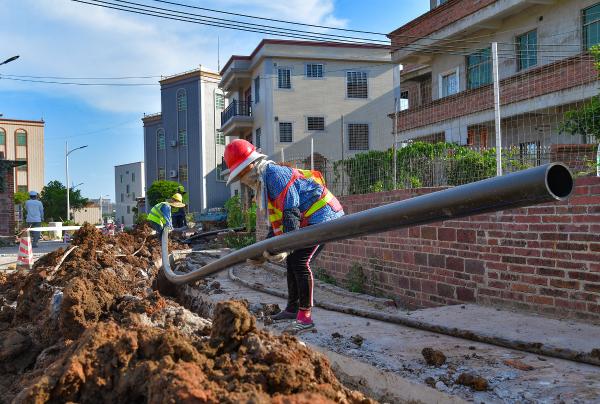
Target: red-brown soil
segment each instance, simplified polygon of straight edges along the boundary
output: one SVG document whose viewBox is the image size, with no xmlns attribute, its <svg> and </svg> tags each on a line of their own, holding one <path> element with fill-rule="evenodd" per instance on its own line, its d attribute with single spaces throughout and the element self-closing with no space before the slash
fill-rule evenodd
<svg viewBox="0 0 600 404">
<path fill-rule="evenodd" d="M 156 263 L 161 261 L 159 243 L 147 227 L 139 227 L 133 233 L 107 237 L 91 226 L 84 226 L 73 238 L 74 249 L 55 273 L 54 269 L 64 253 L 61 249 L 38 260 L 32 271 L 0 276 L 0 402 L 31 403 L 61 402 L 162 403 L 272 402 L 277 403 L 372 403 L 360 393 L 349 390 L 339 383 L 325 358 L 290 336 L 277 337 L 256 328 L 254 319 L 243 302 L 230 301 L 221 303 L 215 309 L 213 321 L 199 317 L 151 288 L 158 271 Z"/>
</svg>

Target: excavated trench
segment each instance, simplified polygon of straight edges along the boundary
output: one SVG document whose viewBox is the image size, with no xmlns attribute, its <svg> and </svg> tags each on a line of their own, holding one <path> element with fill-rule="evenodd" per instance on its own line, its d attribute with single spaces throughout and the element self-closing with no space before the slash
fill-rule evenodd
<svg viewBox="0 0 600 404">
<path fill-rule="evenodd" d="M 160 260 L 160 246 L 148 227 L 140 227 L 133 232 L 107 237 L 91 226 L 84 226 L 74 236 L 71 248 L 66 251 L 60 249 L 38 260 L 32 271 L 0 274 L 0 403 L 115 402 L 185 402 L 326 403 L 368 403 L 374 401 L 341 385 L 325 357 L 289 336 L 274 336 L 258 328 L 245 303 L 237 301 L 222 302 L 212 308 L 212 321 L 185 308 L 193 306 L 195 302 L 179 300 L 176 292 L 157 279 Z"/>
</svg>

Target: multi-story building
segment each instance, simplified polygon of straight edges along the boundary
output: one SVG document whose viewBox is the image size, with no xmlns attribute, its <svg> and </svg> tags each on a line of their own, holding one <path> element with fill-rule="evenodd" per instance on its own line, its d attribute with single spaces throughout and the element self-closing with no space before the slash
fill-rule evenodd
<svg viewBox="0 0 600 404">
<path fill-rule="evenodd" d="M 275 160 L 300 160 L 310 158 L 311 144 L 315 158 L 335 161 L 356 153 L 374 149 L 387 149 L 393 144 L 392 125 L 386 115 L 394 111 L 393 66 L 390 62 L 390 48 L 385 46 L 266 39 L 262 41 L 249 56 L 232 56 L 221 71 L 221 87 L 226 94 L 228 105 L 221 117 L 221 129 L 224 136 L 246 139 Z"/>
<path fill-rule="evenodd" d="M 581 108 L 598 94 L 597 72 L 586 49 L 600 42 L 600 3 L 596 0 L 531 1 L 527 0 L 431 0 L 431 10 L 389 34 L 393 47 L 392 62 L 405 66 L 401 74 L 401 96 L 407 105 L 397 116 L 399 140 L 447 141 L 482 147 L 495 147 L 495 110 L 500 114 L 502 146 L 512 146 L 523 155 L 528 155 L 538 162 L 543 159 L 539 149 L 549 145 L 553 153 L 559 150 L 558 144 L 590 143 L 585 134 L 570 136 L 562 130 L 566 112 Z M 494 107 L 492 42 L 497 42 L 497 52 L 500 100 L 498 109 Z"/>
<path fill-rule="evenodd" d="M 207 208 L 222 207 L 229 195 L 221 170 L 225 139 L 217 130 L 220 126 L 221 112 L 224 108 L 224 97 L 218 86 L 221 77 L 217 74 L 202 67 L 192 71 L 165 78 L 160 81 L 161 89 L 161 113 L 143 116 L 145 147 L 144 159 L 146 166 L 146 183 L 149 187 L 156 180 L 170 180 L 179 182 L 187 190 L 189 198 L 188 212 L 199 212 Z"/>
<path fill-rule="evenodd" d="M 27 164 L 15 168 L 14 185 L 15 192 L 26 191 L 34 190 L 40 193 L 45 183 L 44 178 L 44 121 L 25 120 L 0 118 L 0 159 L 14 160 L 19 161 L 26 161 Z"/>
<path fill-rule="evenodd" d="M 134 210 L 137 206 L 136 198 L 145 196 L 145 185 L 144 162 L 135 162 L 132 163 L 115 166 L 115 220 L 119 223 L 129 226 L 133 225 L 134 221 Z"/>
</svg>

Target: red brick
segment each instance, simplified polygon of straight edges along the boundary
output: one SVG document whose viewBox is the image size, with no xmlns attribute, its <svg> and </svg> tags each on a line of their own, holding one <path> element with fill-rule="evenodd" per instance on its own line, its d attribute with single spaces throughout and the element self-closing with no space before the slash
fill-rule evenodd
<svg viewBox="0 0 600 404">
<path fill-rule="evenodd" d="M 455 257 L 447 257 L 446 260 L 446 268 L 451 269 L 449 270 L 459 271 L 461 272 L 465 270 L 465 265 L 464 260 L 463 258 Z"/>
<path fill-rule="evenodd" d="M 540 288 L 540 290 L 539 291 L 541 295 L 557 297 L 568 297 L 568 295 L 567 291 L 556 289 L 544 288 Z"/>
<path fill-rule="evenodd" d="M 559 269 L 549 268 L 537 268 L 536 273 L 539 275 L 544 276 L 559 277 L 564 278 L 566 274 L 565 275 L 565 271 Z"/>
<path fill-rule="evenodd" d="M 458 300 L 466 302 L 475 302 L 475 297 L 474 290 L 469 288 L 458 287 L 457 289 L 456 287 L 456 296 Z"/>
<path fill-rule="evenodd" d="M 516 284 L 512 284 L 510 289 L 513 291 L 527 293 L 531 293 L 535 292 L 536 288 L 529 285 L 514 283 Z"/>
<path fill-rule="evenodd" d="M 429 254 L 428 257 L 428 265 L 431 267 L 441 268 L 445 268 L 445 258 L 447 258 L 443 255 L 435 254 Z"/>
<path fill-rule="evenodd" d="M 550 286 L 563 289 L 577 289 L 579 286 L 579 282 L 575 281 L 570 281 L 558 279 L 551 279 L 550 282 Z"/>
<path fill-rule="evenodd" d="M 545 305 L 553 305 L 554 303 L 554 299 L 550 297 L 542 296 L 538 296 L 532 295 L 534 296 L 528 296 L 526 297 L 526 301 L 531 303 Z"/>
<path fill-rule="evenodd" d="M 438 231 L 438 240 L 441 241 L 456 241 L 456 229 L 450 228 L 439 228 Z"/>
<path fill-rule="evenodd" d="M 470 243 L 474 243 L 476 240 L 476 232 L 473 230 L 458 229 L 457 232 L 456 238 L 458 242 Z"/>
<path fill-rule="evenodd" d="M 595 273 L 570 271 L 568 275 L 570 279 L 576 279 L 591 282 L 596 282 L 600 283 L 600 274 Z"/>
<path fill-rule="evenodd" d="M 440 283 L 438 283 L 437 286 L 437 291 L 440 296 L 453 298 L 455 289 L 453 286 L 448 285 Z"/>
<path fill-rule="evenodd" d="M 468 259 L 466 260 L 465 261 L 465 272 L 467 273 L 480 275 L 484 275 L 485 273 L 485 266 L 483 262 L 478 260 L 474 260 Z"/>
<path fill-rule="evenodd" d="M 585 284 L 584 286 L 584 290 L 595 293 L 600 293 L 600 284 Z"/>
<path fill-rule="evenodd" d="M 421 237 L 425 239 L 436 240 L 437 240 L 437 227 L 423 226 L 421 228 Z"/>
</svg>

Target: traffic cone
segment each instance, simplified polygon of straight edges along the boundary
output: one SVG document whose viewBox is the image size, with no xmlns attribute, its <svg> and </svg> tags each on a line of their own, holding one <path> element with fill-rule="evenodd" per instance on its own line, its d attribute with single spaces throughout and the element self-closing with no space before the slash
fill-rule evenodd
<svg viewBox="0 0 600 404">
<path fill-rule="evenodd" d="M 33 265 L 33 253 L 29 231 L 25 231 L 25 236 L 22 236 L 21 235 L 17 261 L 17 266 L 20 267 L 26 266 L 29 269 L 31 269 Z"/>
</svg>

